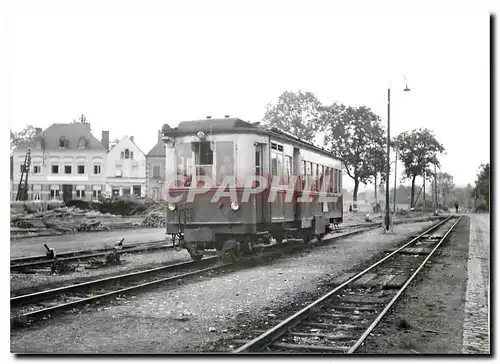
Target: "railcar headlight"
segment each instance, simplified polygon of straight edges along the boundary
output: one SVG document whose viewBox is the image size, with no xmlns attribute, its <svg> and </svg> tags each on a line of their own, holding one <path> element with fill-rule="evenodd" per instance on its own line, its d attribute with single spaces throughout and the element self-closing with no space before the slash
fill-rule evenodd
<svg viewBox="0 0 500 364">
<path fill-rule="evenodd" d="M 231 202 L 231 209 L 235 211 L 237 211 L 239 208 L 239 204 L 236 202 Z"/>
<path fill-rule="evenodd" d="M 176 205 L 172 203 L 168 203 L 168 209 L 171 211 L 175 211 L 176 209 Z"/>
</svg>

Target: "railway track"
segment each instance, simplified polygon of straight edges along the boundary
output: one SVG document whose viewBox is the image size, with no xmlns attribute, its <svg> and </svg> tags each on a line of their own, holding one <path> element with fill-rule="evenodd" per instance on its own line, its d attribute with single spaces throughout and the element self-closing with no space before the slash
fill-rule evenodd
<svg viewBox="0 0 500 364">
<path fill-rule="evenodd" d="M 268 330 L 253 331 L 255 334 L 233 339 L 233 347 L 238 347 L 232 353 L 261 352 L 302 353 L 306 352 L 347 354 L 355 352 L 393 305 L 457 224 L 461 217 L 450 216 L 432 227 L 361 272 L 355 275 L 293 315 L 280 322 L 271 323 Z"/>
<path fill-rule="evenodd" d="M 13 327 L 21 325 L 42 317 L 50 317 L 57 313 L 91 303 L 99 303 L 111 298 L 128 293 L 134 292 L 160 284 L 175 283 L 179 280 L 204 273 L 211 270 L 220 269 L 231 265 L 231 263 L 221 263 L 218 257 L 208 257 L 200 261 L 180 263 L 105 278 L 61 287 L 19 296 L 12 297 L 10 301 L 11 307 L 11 323 Z"/>
<path fill-rule="evenodd" d="M 175 283 L 180 279 L 192 277 L 211 271 L 215 271 L 235 265 L 231 262 L 222 262 L 218 256 L 204 258 L 200 261 L 193 261 L 169 265 L 75 284 L 17 296 L 11 298 L 11 321 L 12 327 L 17 327 L 34 321 L 39 318 L 50 317 L 91 303 L 98 304 L 117 296 L 123 295 L 153 287 L 154 285 Z M 249 265 L 260 264 L 259 259 L 265 256 L 271 258 L 276 254 L 280 255 L 284 252 L 307 248 L 310 244 L 298 243 L 281 244 L 277 243 L 264 247 L 264 256 L 251 256 L 237 263 L 242 268 Z M 357 229 L 351 228 L 340 234 L 331 234 L 318 244 L 328 244 L 334 240 L 364 232 L 380 225 L 376 223 L 365 225 Z M 66 258 L 71 259 L 71 252 Z"/>
<path fill-rule="evenodd" d="M 58 262 L 64 262 L 68 263 L 73 262 L 85 262 L 90 260 L 104 257 L 109 254 L 114 252 L 115 248 L 91 249 L 77 251 L 73 251 L 61 253 L 57 253 L 56 257 Z M 36 255 L 38 256 L 33 256 L 17 258 L 12 258 L 10 262 L 10 267 L 11 271 L 23 271 L 51 266 L 55 262 L 54 258 L 51 258 L 46 255 Z M 172 244 L 163 240 L 157 240 L 138 244 L 124 245 L 120 251 L 120 254 L 134 254 L 149 251 L 163 250 L 173 248 Z"/>
</svg>

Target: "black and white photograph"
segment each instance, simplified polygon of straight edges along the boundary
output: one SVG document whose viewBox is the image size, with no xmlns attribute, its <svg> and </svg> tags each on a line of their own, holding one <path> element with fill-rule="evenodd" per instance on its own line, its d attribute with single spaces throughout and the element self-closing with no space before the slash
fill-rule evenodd
<svg viewBox="0 0 500 364">
<path fill-rule="evenodd" d="M 5 322 L 11 356 L 67 354 L 157 355 L 180 354 L 309 356 L 451 355 L 490 356 L 492 343 L 490 225 L 492 132 L 494 121 L 494 32 L 497 20 L 490 2 L 401 1 L 230 1 L 222 0 L 34 1 L 7 1 L 4 26 L 3 113 L 10 130 L 9 192 L 10 224 L 4 230 L 10 241 L 10 323 Z"/>
</svg>

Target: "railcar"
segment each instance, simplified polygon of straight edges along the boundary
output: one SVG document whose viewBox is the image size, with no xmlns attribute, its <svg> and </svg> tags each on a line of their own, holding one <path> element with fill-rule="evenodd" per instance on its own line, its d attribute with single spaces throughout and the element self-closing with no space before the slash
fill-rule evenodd
<svg viewBox="0 0 500 364">
<path fill-rule="evenodd" d="M 249 123 L 237 118 L 207 119 L 201 120 L 183 121 L 175 129 L 166 124 L 162 127 L 162 136 L 166 149 L 166 172 L 163 197 L 167 202 L 167 221 L 166 232 L 171 235 L 176 249 L 186 249 L 193 260 L 201 259 L 205 250 L 214 248 L 223 259 L 239 260 L 245 254 L 251 254 L 262 250 L 265 245 L 274 242 L 282 243 L 300 240 L 306 242 L 314 238 L 321 239 L 333 226 L 342 222 L 343 216 L 341 160 L 330 153 L 277 128 L 261 126 L 257 123 Z"/>
</svg>

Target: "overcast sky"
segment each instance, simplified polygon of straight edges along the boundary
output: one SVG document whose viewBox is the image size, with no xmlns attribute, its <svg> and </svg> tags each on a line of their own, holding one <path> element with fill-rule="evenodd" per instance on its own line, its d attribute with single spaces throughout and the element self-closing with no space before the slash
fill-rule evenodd
<svg viewBox="0 0 500 364">
<path fill-rule="evenodd" d="M 157 132 L 165 122 L 175 127 L 179 121 L 228 115 L 250 121 L 262 120 L 267 103 L 276 102 L 282 91 L 311 91 L 325 104 L 335 101 L 355 106 L 366 105 L 381 117 L 384 127 L 387 121 L 387 88 L 391 85 L 391 135 L 423 126 L 433 130 L 448 152 L 441 158 L 442 170 L 452 174 L 457 185 L 473 184 L 478 166 L 489 161 L 490 116 L 489 15 L 488 11 L 443 9 L 439 12 L 406 8 L 401 11 L 390 11 L 387 7 L 375 12 L 371 6 L 356 12 L 354 7 L 339 7 L 334 3 L 283 3 L 255 2 L 249 6 L 211 2 L 207 5 L 185 1 L 166 6 L 150 2 L 136 5 L 119 6 L 112 2 L 89 2 L 81 6 L 50 5 L 14 8 L 8 24 L 7 43 L 10 100 L 8 113 L 12 129 L 18 131 L 28 123 L 44 129 L 53 123 L 70 122 L 83 113 L 91 124 L 94 135 L 100 140 L 102 130 L 109 130 L 111 139 L 132 135 L 145 154 L 156 144 Z M 402 74 L 406 75 L 411 92 L 403 92 L 405 82 Z M 344 185 L 351 186 L 346 175 Z"/>
</svg>

